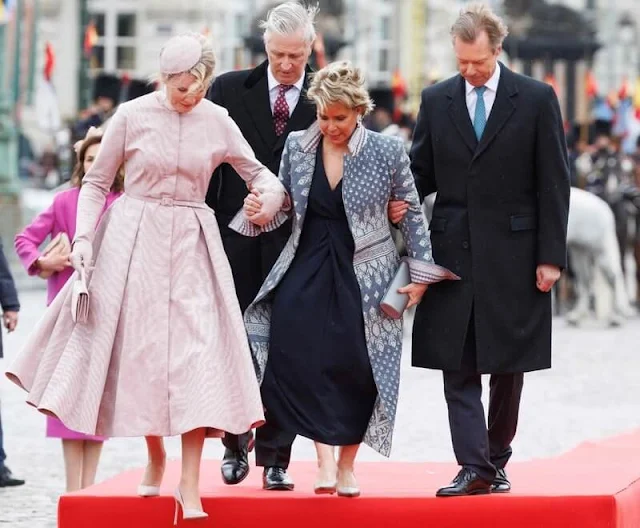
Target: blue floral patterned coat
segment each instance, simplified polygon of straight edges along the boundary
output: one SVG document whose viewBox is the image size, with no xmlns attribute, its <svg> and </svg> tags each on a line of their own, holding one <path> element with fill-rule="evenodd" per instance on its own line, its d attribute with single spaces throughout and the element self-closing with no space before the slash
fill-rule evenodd
<svg viewBox="0 0 640 528">
<path fill-rule="evenodd" d="M 391 319 L 381 311 L 379 304 L 398 266 L 399 256 L 392 240 L 387 214 L 389 199 L 405 200 L 411 206 L 400 226 L 407 248 L 412 281 L 418 283 L 432 283 L 443 279 L 446 271 L 433 263 L 430 240 L 421 210 L 408 157 L 401 140 L 375 133 L 358 126 L 349 143 L 349 154 L 345 156 L 342 185 L 343 200 L 348 221 L 355 244 L 353 265 L 361 293 L 366 343 L 378 394 L 363 441 L 385 456 L 390 454 L 398 398 L 402 344 L 402 320 Z M 244 317 L 258 378 L 262 381 L 268 357 L 272 293 L 284 276 L 295 256 L 303 227 L 315 165 L 316 153 L 321 137 L 318 124 L 314 123 L 308 130 L 291 133 L 287 139 L 282 157 L 279 176 L 291 198 L 292 207 L 287 213 L 281 212 L 264 230 L 274 229 L 290 215 L 294 215 L 292 234 L 253 302 L 246 311 Z M 248 237 L 258 235 L 261 229 L 247 222 L 239 215 L 229 226 Z"/>
</svg>

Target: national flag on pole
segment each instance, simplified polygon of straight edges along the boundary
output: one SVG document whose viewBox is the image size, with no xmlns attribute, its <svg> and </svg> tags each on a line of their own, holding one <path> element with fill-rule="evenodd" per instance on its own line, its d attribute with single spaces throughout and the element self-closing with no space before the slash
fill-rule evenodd
<svg viewBox="0 0 640 528">
<path fill-rule="evenodd" d="M 587 97 L 591 98 L 595 97 L 598 93 L 598 88 L 597 83 L 592 71 L 590 70 L 586 72 L 585 83 L 585 89 Z"/>
<path fill-rule="evenodd" d="M 635 86 L 633 98 L 633 106 L 635 110 L 635 115 L 636 119 L 640 120 L 640 77 L 638 77 L 636 81 Z"/>
<path fill-rule="evenodd" d="M 391 89 L 394 96 L 398 98 L 402 98 L 406 97 L 407 93 L 407 84 L 400 71 L 396 70 L 393 74 L 391 84 Z"/>
<path fill-rule="evenodd" d="M 53 71 L 55 64 L 55 54 L 52 46 L 50 42 L 47 42 L 45 48 L 44 76 L 47 81 L 51 81 Z"/>
<path fill-rule="evenodd" d="M 92 53 L 93 48 L 96 44 L 98 39 L 98 35 L 94 20 L 89 22 L 85 31 L 84 42 L 84 52 L 86 57 L 90 57 Z"/>
<path fill-rule="evenodd" d="M 621 100 L 626 99 L 626 98 L 631 96 L 631 87 L 627 77 L 623 77 L 623 81 L 621 86 L 618 92 L 618 98 Z"/>
</svg>

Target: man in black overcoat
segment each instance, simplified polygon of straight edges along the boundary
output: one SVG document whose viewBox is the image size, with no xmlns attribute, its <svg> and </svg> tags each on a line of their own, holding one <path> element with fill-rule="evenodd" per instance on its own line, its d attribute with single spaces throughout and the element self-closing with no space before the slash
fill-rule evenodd
<svg viewBox="0 0 640 528">
<path fill-rule="evenodd" d="M 412 365 L 419 367 L 442 370 L 453 446 L 461 470 L 451 484 L 437 491 L 439 497 L 510 491 L 511 485 L 505 472 L 517 424 L 524 373 L 551 367 L 551 289 L 566 265 L 566 234 L 570 192 L 566 142 L 558 100 L 551 86 L 513 72 L 497 60 L 507 31 L 505 24 L 487 6 L 475 4 L 462 11 L 451 31 L 460 74 L 424 90 L 411 151 L 412 168 L 422 198 L 437 191 L 430 229 L 434 260 L 462 277 L 462 281 L 445 281 L 431 286 L 416 311 L 413 330 Z M 481 401 L 481 374 L 491 374 L 488 426 Z"/>
<path fill-rule="evenodd" d="M 315 9 L 307 9 L 295 2 L 287 2 L 271 10 L 263 24 L 267 60 L 254 69 L 230 72 L 219 76 L 214 82 L 208 98 L 227 109 L 255 153 L 258 160 L 277 175 L 286 138 L 290 132 L 308 128 L 316 119 L 316 108 L 305 96 L 311 70 L 308 63 L 315 37 L 314 24 Z M 261 234 L 256 238 L 245 237 L 228 228 L 229 222 L 243 206 L 243 202 L 248 193 L 246 184 L 230 165 L 224 164 L 217 169 L 212 178 L 206 200 L 207 204 L 214 209 L 219 225 L 223 244 L 232 269 L 237 295 L 243 312 L 255 298 L 263 282 L 285 245 L 291 233 L 291 221 L 274 231 Z M 264 467 L 263 488 L 273 490 L 291 490 L 295 485 L 286 472 L 295 435 L 280 430 L 269 421 L 267 408 L 266 424 L 256 430 L 256 464 Z M 223 441 L 226 448 L 221 470 L 224 483 L 233 484 L 241 482 L 249 473 L 248 453 L 251 436 L 249 432 L 238 436 L 227 433 Z"/>
</svg>

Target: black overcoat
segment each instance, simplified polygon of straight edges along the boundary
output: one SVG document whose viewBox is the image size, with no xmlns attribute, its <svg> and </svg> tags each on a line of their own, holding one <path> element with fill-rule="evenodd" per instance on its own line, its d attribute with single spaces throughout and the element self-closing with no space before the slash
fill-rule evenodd
<svg viewBox="0 0 640 528">
<path fill-rule="evenodd" d="M 459 75 L 424 90 L 411 151 L 412 169 L 422 198 L 433 192 L 437 192 L 430 228 L 434 260 L 462 277 L 462 281 L 445 281 L 431 286 L 417 309 L 414 323 L 412 358 L 414 366 L 446 370 L 460 370 L 464 342 L 472 312 L 474 316 L 478 373 L 513 373 L 549 368 L 551 364 L 551 293 L 541 293 L 536 287 L 536 268 L 539 263 L 566 267 L 566 235 L 570 190 L 566 143 L 558 101 L 551 86 L 513 72 L 502 65 L 495 101 L 480 143 L 476 138 L 466 104 L 464 79 Z"/>
<path fill-rule="evenodd" d="M 265 61 L 254 69 L 229 72 L 219 76 L 213 83 L 208 95 L 211 101 L 227 109 L 229 113 L 254 151 L 257 159 L 277 176 L 285 140 L 289 132 L 308 128 L 316 119 L 316 108 L 305 96 L 311 69 L 307 68 L 302 93 L 282 135 L 276 136 L 269 97 L 267 69 L 269 63 Z M 246 184 L 230 165 L 222 164 L 213 175 L 205 201 L 215 211 L 221 233 L 223 245 L 231 266 L 239 301 L 243 312 L 253 300 L 268 273 L 283 249 L 291 233 L 291 221 L 278 229 L 255 238 L 245 237 L 229 229 L 228 224 L 243 205 L 243 201 L 248 192 Z"/>
</svg>

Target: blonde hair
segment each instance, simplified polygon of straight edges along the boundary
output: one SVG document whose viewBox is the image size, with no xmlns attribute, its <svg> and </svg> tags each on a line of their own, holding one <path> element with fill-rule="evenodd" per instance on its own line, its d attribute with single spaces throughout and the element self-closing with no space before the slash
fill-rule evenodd
<svg viewBox="0 0 640 528">
<path fill-rule="evenodd" d="M 351 109 L 362 109 L 362 115 L 366 115 L 373 110 L 374 104 L 365 86 L 365 80 L 360 68 L 354 66 L 348 61 L 332 62 L 314 74 L 310 83 L 306 96 L 315 103 L 318 108 L 323 109 L 332 104 L 339 103 Z"/>
<path fill-rule="evenodd" d="M 297 2 L 289 1 L 276 6 L 268 11 L 267 18 L 259 23 L 259 27 L 264 30 L 263 37 L 265 44 L 270 36 L 274 34 L 285 36 L 291 36 L 301 32 L 304 40 L 306 44 L 311 45 L 316 37 L 316 33 L 314 25 L 314 21 L 319 9 L 318 5 L 306 7 Z"/>
<path fill-rule="evenodd" d="M 495 14 L 490 7 L 482 3 L 471 3 L 461 10 L 458 18 L 452 26 L 450 31 L 453 41 L 457 38 L 466 43 L 474 43 L 482 31 L 486 32 L 493 51 L 501 47 L 504 40 L 508 34 L 508 29 L 502 18 Z"/>
<path fill-rule="evenodd" d="M 194 38 L 199 42 L 202 48 L 200 59 L 193 67 L 186 71 L 173 74 L 160 74 L 154 77 L 151 81 L 159 81 L 166 84 L 170 79 L 181 75 L 185 73 L 193 75 L 197 80 L 189 87 L 189 92 L 193 93 L 201 89 L 207 89 L 213 81 L 216 62 L 216 58 L 211 43 L 204 35 L 193 32 L 184 33 L 184 35 Z"/>
</svg>

